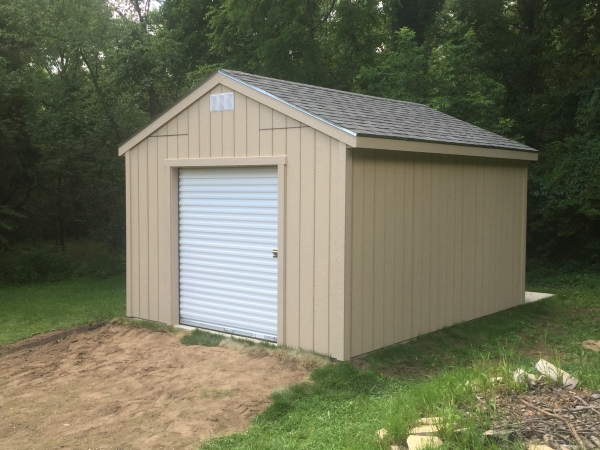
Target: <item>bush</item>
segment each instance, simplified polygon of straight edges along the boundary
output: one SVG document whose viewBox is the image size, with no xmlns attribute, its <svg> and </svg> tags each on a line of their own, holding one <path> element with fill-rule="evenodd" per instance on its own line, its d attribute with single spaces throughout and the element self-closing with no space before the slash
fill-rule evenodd
<svg viewBox="0 0 600 450">
<path fill-rule="evenodd" d="M 125 270 L 125 259 L 123 253 L 111 251 L 103 244 L 83 241 L 68 242 L 65 251 L 61 251 L 58 247 L 45 244 L 40 244 L 33 246 L 22 246 L 3 253 L 0 259 L 0 283 L 11 284 L 19 284 L 37 282 L 55 281 L 78 277 L 102 278 L 123 274 Z"/>
</svg>

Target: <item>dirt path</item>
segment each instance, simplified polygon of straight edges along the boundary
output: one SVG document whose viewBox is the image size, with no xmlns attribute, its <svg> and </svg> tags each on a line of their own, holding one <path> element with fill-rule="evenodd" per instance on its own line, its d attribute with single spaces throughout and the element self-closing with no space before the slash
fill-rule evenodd
<svg viewBox="0 0 600 450">
<path fill-rule="evenodd" d="M 175 336 L 119 325 L 108 325 L 93 329 L 81 328 L 72 333 L 51 333 L 0 348 L 0 449 L 32 449 L 83 448 L 87 449 L 124 448 L 197 448 L 203 439 L 245 430 L 254 416 L 268 406 L 270 393 L 274 390 L 304 380 L 310 371 L 294 363 L 281 361 L 273 357 L 260 358 L 228 348 L 217 347 L 183 346 Z"/>
</svg>

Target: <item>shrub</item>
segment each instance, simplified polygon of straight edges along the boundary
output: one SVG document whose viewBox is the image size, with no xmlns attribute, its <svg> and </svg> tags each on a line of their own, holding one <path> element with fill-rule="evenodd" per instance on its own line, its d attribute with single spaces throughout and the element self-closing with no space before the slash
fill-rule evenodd
<svg viewBox="0 0 600 450">
<path fill-rule="evenodd" d="M 104 278 L 125 273 L 125 256 L 120 252 L 110 251 L 108 247 L 99 243 L 80 241 L 67 243 L 66 250 L 62 251 L 56 246 L 45 244 L 38 244 L 34 246 L 21 246 L 1 254 L 0 261 L 0 283 L 11 284 L 18 284 L 38 282 L 57 281 L 77 277 Z"/>
</svg>

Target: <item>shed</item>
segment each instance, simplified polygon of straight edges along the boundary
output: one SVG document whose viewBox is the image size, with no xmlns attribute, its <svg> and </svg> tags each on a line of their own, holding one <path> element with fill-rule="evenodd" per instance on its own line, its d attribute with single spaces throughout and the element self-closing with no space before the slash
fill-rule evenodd
<svg viewBox="0 0 600 450">
<path fill-rule="evenodd" d="M 123 143 L 118 150 L 126 162 L 127 254 L 127 315 L 174 325 L 181 324 L 262 339 L 327 354 L 341 360 L 524 303 L 526 207 L 528 162 L 537 160 L 536 150 L 419 104 L 334 90 L 227 70 L 218 70 L 180 101 Z"/>
</svg>

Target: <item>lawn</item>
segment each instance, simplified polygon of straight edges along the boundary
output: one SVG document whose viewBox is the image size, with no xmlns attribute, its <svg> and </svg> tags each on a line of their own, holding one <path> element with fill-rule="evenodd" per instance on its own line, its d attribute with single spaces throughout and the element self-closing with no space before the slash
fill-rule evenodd
<svg viewBox="0 0 600 450">
<path fill-rule="evenodd" d="M 442 416 L 452 427 L 456 424 L 472 430 L 461 435 L 460 441 L 447 439 L 443 448 L 500 448 L 521 449 L 522 443 L 483 444 L 479 434 L 498 416 L 493 404 L 497 394 L 509 391 L 522 392 L 524 387 L 509 383 L 499 385 L 490 382 L 490 377 L 501 376 L 507 381 L 516 368 L 533 371 L 533 365 L 541 357 L 551 361 L 580 379 L 582 388 L 596 390 L 600 388 L 600 354 L 581 348 L 581 341 L 600 338 L 600 274 L 569 274 L 549 272 L 528 275 L 528 290 L 557 293 L 556 297 L 441 330 L 406 343 L 386 348 L 349 363 L 330 364 L 313 372 L 310 381 L 273 394 L 273 404 L 256 418 L 247 432 L 210 440 L 202 444 L 202 449 L 330 449 L 334 448 L 365 449 L 389 448 L 389 444 L 402 443 L 411 424 L 420 416 Z M 99 281 L 81 280 L 15 287 L 0 287 L 0 313 L 3 326 L 0 330 L 0 344 L 54 329 L 65 328 L 117 316 L 124 313 L 124 280 L 120 277 Z M 381 427 L 389 431 L 383 443 L 378 441 L 376 433 Z M 191 335 L 189 344 L 207 344 Z"/>
<path fill-rule="evenodd" d="M 38 334 L 58 329 L 65 329 L 84 324 L 110 319 L 125 313 L 125 277 L 112 277 L 100 280 L 88 279 L 76 279 L 64 281 L 15 286 L 7 285 L 0 285 L 0 345 Z"/>
<path fill-rule="evenodd" d="M 600 354 L 583 349 L 579 343 L 588 339 L 600 339 L 600 275 L 572 275 L 548 272 L 528 276 L 528 290 L 558 293 L 555 298 L 523 306 L 424 336 L 406 344 L 397 345 L 370 354 L 358 362 L 329 365 L 313 372 L 311 382 L 301 384 L 274 395 L 272 406 L 256 418 L 252 427 L 246 433 L 215 439 L 204 444 L 201 449 L 330 449 L 334 448 L 365 449 L 389 448 L 389 444 L 403 442 L 412 423 L 421 416 L 441 416 L 451 425 L 458 424 L 472 430 L 463 434 L 459 440 L 446 440 L 443 448 L 469 449 L 490 448 L 523 449 L 521 442 L 497 444 L 481 443 L 480 434 L 496 416 L 494 402 L 497 394 L 507 390 L 518 392 L 524 388 L 510 383 L 499 385 L 490 382 L 491 376 L 504 376 L 504 380 L 512 378 L 510 373 L 517 368 L 533 370 L 533 366 L 540 357 L 550 360 L 579 378 L 584 389 L 600 389 Z M 384 427 L 389 433 L 384 442 L 378 442 L 376 431 Z M 481 408 L 482 401 L 491 408 Z"/>
</svg>

